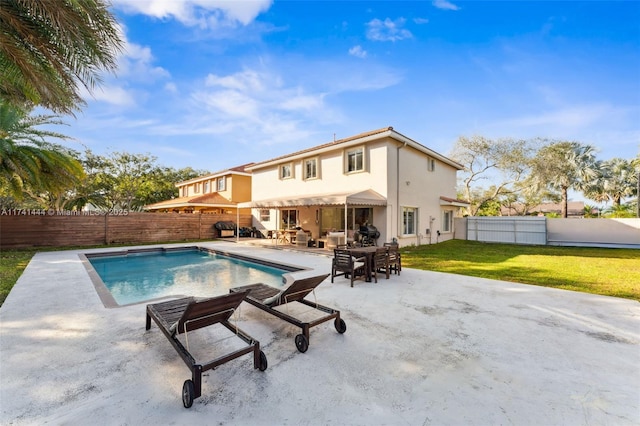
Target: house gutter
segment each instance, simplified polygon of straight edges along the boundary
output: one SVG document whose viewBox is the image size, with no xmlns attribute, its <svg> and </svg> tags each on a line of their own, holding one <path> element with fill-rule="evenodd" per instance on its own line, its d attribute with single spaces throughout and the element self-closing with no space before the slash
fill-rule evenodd
<svg viewBox="0 0 640 426">
<path fill-rule="evenodd" d="M 396 210 L 397 214 L 396 225 L 396 237 L 399 242 L 399 216 L 400 212 L 399 208 L 400 196 L 399 192 L 400 186 L 400 150 L 406 147 L 409 141 L 405 140 L 402 145 L 397 147 L 396 160 Z"/>
</svg>

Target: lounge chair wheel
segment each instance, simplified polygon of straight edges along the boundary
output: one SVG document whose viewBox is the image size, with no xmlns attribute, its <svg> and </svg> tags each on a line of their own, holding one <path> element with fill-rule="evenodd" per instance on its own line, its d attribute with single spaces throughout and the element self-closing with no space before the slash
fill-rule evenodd
<svg viewBox="0 0 640 426">
<path fill-rule="evenodd" d="M 309 344 L 308 339 L 302 334 L 300 334 L 295 337 L 295 343 L 297 348 L 300 352 L 304 353 L 307 351 Z"/>
<path fill-rule="evenodd" d="M 337 319 L 334 321 L 334 325 L 337 331 L 337 332 L 341 334 L 345 332 L 347 327 L 346 328 L 346 323 L 341 319 Z"/>
<path fill-rule="evenodd" d="M 183 404 L 185 408 L 189 408 L 192 406 L 194 399 L 194 384 L 192 380 L 186 380 L 183 385 L 182 396 Z"/>
<path fill-rule="evenodd" d="M 260 351 L 259 358 L 259 370 L 261 371 L 265 371 L 267 368 L 268 364 L 266 354 L 265 356 L 264 352 Z"/>
</svg>

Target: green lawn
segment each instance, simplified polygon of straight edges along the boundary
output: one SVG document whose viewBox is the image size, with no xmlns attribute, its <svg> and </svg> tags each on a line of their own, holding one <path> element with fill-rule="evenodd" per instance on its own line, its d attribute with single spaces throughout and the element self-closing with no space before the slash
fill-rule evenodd
<svg viewBox="0 0 640 426">
<path fill-rule="evenodd" d="M 402 262 L 404 267 L 429 270 L 509 281 L 632 299 L 640 301 L 640 250 L 626 249 L 584 248 L 516 245 L 480 243 L 472 241 L 454 240 L 438 244 L 402 248 Z M 1 250 L 0 255 L 0 305 L 2 304 L 13 286 L 37 249 Z"/>
<path fill-rule="evenodd" d="M 453 240 L 438 244 L 404 248 L 401 250 L 403 266 L 414 268 L 544 286 L 603 295 L 627 298 L 640 301 L 640 250 L 630 249 L 589 248 L 518 245 L 485 243 L 460 240 Z"/>
<path fill-rule="evenodd" d="M 36 250 L 2 250 L 0 253 L 0 307 L 8 295 L 11 289 L 24 270 L 34 254 L 36 253 Z"/>
</svg>

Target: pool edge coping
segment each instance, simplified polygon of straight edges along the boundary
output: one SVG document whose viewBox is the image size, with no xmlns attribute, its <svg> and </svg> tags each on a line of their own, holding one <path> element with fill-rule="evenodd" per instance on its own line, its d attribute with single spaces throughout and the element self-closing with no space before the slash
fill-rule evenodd
<svg viewBox="0 0 640 426">
<path fill-rule="evenodd" d="M 196 245 L 188 245 L 190 246 L 168 247 L 162 246 L 139 248 L 112 250 L 102 252 L 78 253 L 78 256 L 86 271 L 104 307 L 108 309 L 120 308 L 142 304 L 146 304 L 156 302 L 160 300 L 186 297 L 186 295 L 177 294 L 164 296 L 127 304 L 119 305 L 89 260 L 90 257 L 98 257 L 121 256 L 131 253 L 170 252 L 185 250 L 193 250 L 206 251 L 213 254 L 218 254 L 229 257 L 287 271 L 282 274 L 283 280 L 283 284 L 287 285 L 294 281 L 292 274 L 293 273 L 311 270 L 312 268 L 303 267 L 284 263 L 279 263 L 257 257 L 253 257 L 235 253 L 226 250 L 222 250 Z"/>
</svg>

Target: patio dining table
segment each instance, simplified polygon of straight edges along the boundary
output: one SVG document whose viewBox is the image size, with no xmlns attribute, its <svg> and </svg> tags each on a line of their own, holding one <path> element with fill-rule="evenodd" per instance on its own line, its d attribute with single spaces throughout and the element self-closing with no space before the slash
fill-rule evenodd
<svg viewBox="0 0 640 426">
<path fill-rule="evenodd" d="M 294 242 L 298 231 L 294 229 L 289 229 L 287 230 L 280 230 L 276 231 L 277 233 L 277 242 L 279 243 L 286 244 L 290 244 Z"/>
<path fill-rule="evenodd" d="M 357 257 L 357 258 L 364 257 L 366 261 L 365 266 L 365 277 L 367 282 L 371 282 L 372 277 L 372 273 L 374 265 L 373 257 L 376 252 L 380 247 L 376 246 L 367 246 L 365 247 L 351 247 L 346 249 L 351 255 Z"/>
</svg>

